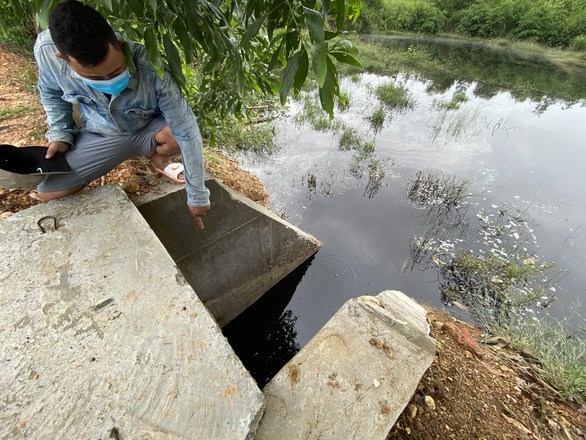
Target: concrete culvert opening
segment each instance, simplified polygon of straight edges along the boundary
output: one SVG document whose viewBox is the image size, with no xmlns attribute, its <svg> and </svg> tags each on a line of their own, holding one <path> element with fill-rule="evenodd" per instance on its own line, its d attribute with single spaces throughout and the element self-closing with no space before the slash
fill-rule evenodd
<svg viewBox="0 0 586 440">
<path fill-rule="evenodd" d="M 210 190 L 210 198 L 213 208 L 205 217 L 206 229 L 200 230 L 186 208 L 186 192 L 176 185 L 164 186 L 162 194 L 149 194 L 132 199 L 140 212 L 167 250 L 186 279 L 221 327 L 233 320 L 273 286 L 314 254 L 321 245 L 319 241 L 286 222 L 276 215 L 213 179 L 207 179 L 206 185 Z"/>
<path fill-rule="evenodd" d="M 205 230 L 199 230 L 186 208 L 186 193 L 175 185 L 164 185 L 162 193 L 133 197 L 133 201 L 170 254 L 183 275 L 215 318 L 237 354 L 261 388 L 299 351 L 300 347 L 295 340 L 295 316 L 283 312 L 294 293 L 295 288 L 321 244 L 318 240 L 294 227 L 265 208 L 254 203 L 214 179 L 207 179 L 206 185 L 209 189 L 213 208 L 205 217 Z"/>
</svg>

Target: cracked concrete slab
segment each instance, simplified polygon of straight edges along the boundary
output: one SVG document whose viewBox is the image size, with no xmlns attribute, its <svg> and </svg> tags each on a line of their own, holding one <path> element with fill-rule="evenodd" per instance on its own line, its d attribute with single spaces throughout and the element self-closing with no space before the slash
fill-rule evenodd
<svg viewBox="0 0 586 440">
<path fill-rule="evenodd" d="M 85 439 L 107 439 L 115 427 L 123 439 L 253 439 L 264 406 L 262 394 L 228 344 L 216 322 L 179 271 L 169 254 L 135 207 L 118 186 L 108 186 L 31 208 L 0 222 L 0 237 L 3 247 L 0 257 L 0 390 L 0 438 Z M 42 233 L 36 222 L 46 216 L 56 217 L 57 231 L 50 218 L 41 222 L 48 232 Z"/>
<path fill-rule="evenodd" d="M 374 297 L 365 296 L 349 300 L 310 341 L 263 389 L 266 401 L 266 410 L 256 438 L 261 440 L 288 439 L 385 439 L 396 420 L 410 400 L 422 376 L 433 360 L 435 353 L 435 341 L 430 337 L 425 310 L 401 292 L 385 291 Z"/>
</svg>

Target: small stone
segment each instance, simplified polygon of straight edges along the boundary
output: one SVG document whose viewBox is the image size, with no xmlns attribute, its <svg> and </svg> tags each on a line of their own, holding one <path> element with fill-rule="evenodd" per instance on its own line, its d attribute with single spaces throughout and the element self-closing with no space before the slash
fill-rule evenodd
<svg viewBox="0 0 586 440">
<path fill-rule="evenodd" d="M 388 350 L 390 350 L 391 346 L 386 341 L 383 345 L 383 349 Z"/>
<path fill-rule="evenodd" d="M 377 341 L 375 340 L 377 339 L 371 338 L 369 342 L 370 344 L 374 346 L 375 344 L 376 346 Z"/>
<path fill-rule="evenodd" d="M 408 413 L 407 414 L 410 419 L 412 419 L 416 417 L 417 413 L 417 406 L 413 404 L 409 404 L 407 408 Z"/>
<path fill-rule="evenodd" d="M 440 330 L 443 326 L 444 323 L 436 320 L 435 319 L 432 323 L 433 327 L 436 329 Z"/>
<path fill-rule="evenodd" d="M 465 353 L 464 352 L 466 358 L 469 359 L 473 359 L 473 356 L 471 352 L 470 354 L 470 352 L 466 350 Z"/>
<path fill-rule="evenodd" d="M 374 379 L 373 382 L 374 387 L 377 388 L 380 386 L 380 382 L 378 380 Z"/>
<path fill-rule="evenodd" d="M 431 396 L 427 395 L 429 396 L 425 396 L 424 401 L 426 406 L 428 410 L 433 411 L 435 411 L 436 407 L 434 399 Z"/>
<path fill-rule="evenodd" d="M 442 330 L 448 333 L 461 345 L 466 349 L 474 353 L 478 358 L 482 358 L 484 356 L 484 352 L 478 344 L 471 335 L 467 329 L 459 327 L 452 323 L 444 323 Z"/>
<path fill-rule="evenodd" d="M 123 188 L 125 192 L 130 193 L 135 193 L 140 189 L 140 185 L 135 181 L 131 181 L 133 182 L 129 182 L 126 186 L 125 184 L 124 188 Z"/>
<path fill-rule="evenodd" d="M 383 348 L 383 344 L 379 341 L 376 341 L 376 348 L 379 349 Z"/>
<path fill-rule="evenodd" d="M 409 427 L 405 427 L 405 431 L 407 435 L 410 435 L 411 433 L 411 429 Z"/>
</svg>

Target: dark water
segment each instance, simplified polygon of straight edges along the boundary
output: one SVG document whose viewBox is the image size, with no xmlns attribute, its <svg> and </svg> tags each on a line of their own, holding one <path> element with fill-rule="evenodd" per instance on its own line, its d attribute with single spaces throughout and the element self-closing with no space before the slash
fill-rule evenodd
<svg viewBox="0 0 586 440">
<path fill-rule="evenodd" d="M 393 79 L 364 73 L 357 83 L 345 78 L 340 87 L 351 92 L 351 108 L 336 114 L 336 119 L 376 145 L 376 152 L 366 155 L 339 149 L 339 133 L 314 131 L 310 124 L 295 123 L 294 115 L 303 107 L 303 102 L 290 102 L 289 116 L 275 124 L 283 148 L 269 161 L 241 158 L 246 168 L 261 178 L 271 196 L 271 209 L 286 213 L 288 221 L 319 239 L 324 245 L 315 257 L 224 329 L 226 335 L 257 381 L 264 383 L 305 344 L 347 300 L 362 295 L 375 295 L 387 289 L 398 289 L 422 303 L 444 308 L 439 288 L 441 279 L 437 263 L 461 249 L 483 254 L 499 251 L 507 243 L 523 250 L 538 262 L 555 262 L 558 272 L 549 283 L 544 298 L 557 298 L 544 312 L 556 319 L 567 319 L 571 328 L 584 328 L 581 303 L 586 291 L 586 182 L 586 111 L 583 94 L 584 77 L 569 77 L 567 72 L 558 72 L 557 82 L 565 84 L 559 94 L 537 90 L 542 77 L 556 78 L 549 63 L 544 65 L 543 72 L 533 72 L 538 81 L 523 94 L 500 89 L 495 84 L 456 78 L 435 80 L 429 75 L 397 74 Z M 469 181 L 466 202 L 444 217 L 408 198 L 410 185 L 419 172 L 451 176 L 457 181 Z M 412 111 L 388 113 L 383 129 L 376 133 L 365 119 L 379 103 L 372 92 L 376 85 L 392 81 L 408 90 L 416 103 Z M 468 100 L 452 111 L 439 108 L 438 102 L 449 102 L 456 93 L 465 93 Z M 488 63 L 496 73 L 512 70 L 502 59 L 513 60 L 509 53 Z M 500 237 L 488 237 L 485 232 L 501 221 L 504 234 Z M 424 255 L 416 250 L 423 239 L 432 244 Z M 517 225 L 509 215 L 521 216 L 527 221 Z M 478 60 L 477 45 L 472 45 L 471 57 Z M 464 59 L 464 48 L 451 49 Z M 540 64 L 533 60 L 530 69 L 536 71 Z M 575 96 L 567 95 L 576 83 Z M 520 69 L 529 62 L 520 58 Z"/>
</svg>

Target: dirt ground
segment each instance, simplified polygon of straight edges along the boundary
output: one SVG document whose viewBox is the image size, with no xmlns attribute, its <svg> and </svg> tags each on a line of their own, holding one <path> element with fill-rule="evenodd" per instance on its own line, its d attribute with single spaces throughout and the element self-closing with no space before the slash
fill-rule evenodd
<svg viewBox="0 0 586 440">
<path fill-rule="evenodd" d="M 567 400 L 539 378 L 539 364 L 527 353 L 519 353 L 509 350 L 506 341 L 494 339 L 489 341 L 495 345 L 469 345 L 486 339 L 479 328 L 457 320 L 442 311 L 428 309 L 428 318 L 431 325 L 431 334 L 437 341 L 437 353 L 434 361 L 422 379 L 414 396 L 388 436 L 388 440 L 409 439 L 482 439 L 486 440 L 517 439 L 558 439 L 563 440 L 586 439 L 586 403 Z M 34 60 L 30 54 L 0 46 L 0 143 L 22 146 L 43 144 L 42 135 L 46 129 L 45 118 L 38 96 L 30 85 L 30 79 L 35 71 Z M 257 202 L 266 206 L 269 198 L 260 180 L 239 168 L 237 162 L 214 151 L 205 149 L 207 171 L 226 184 Z M 86 190 L 105 184 L 120 184 L 129 192 L 138 193 L 155 190 L 159 182 L 142 178 L 153 171 L 147 158 L 138 158 L 124 163 L 90 185 Z M 21 191 L 0 189 L 0 219 L 38 203 L 34 191 Z M 466 329 L 471 336 L 466 340 Z"/>
</svg>

